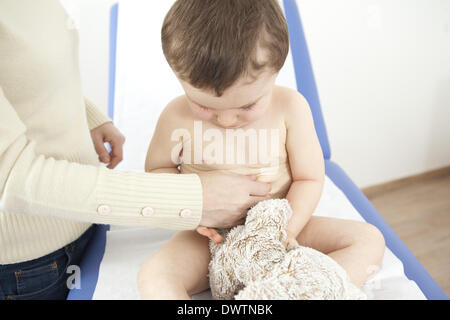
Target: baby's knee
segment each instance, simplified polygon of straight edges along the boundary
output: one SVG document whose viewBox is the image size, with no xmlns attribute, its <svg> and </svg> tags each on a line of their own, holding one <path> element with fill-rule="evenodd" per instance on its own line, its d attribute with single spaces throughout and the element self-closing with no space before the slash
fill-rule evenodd
<svg viewBox="0 0 450 320">
<path fill-rule="evenodd" d="M 156 259 L 150 258 L 141 266 L 138 272 L 137 277 L 137 286 L 139 291 L 141 295 L 145 293 L 148 296 L 151 292 L 156 291 L 158 285 L 159 286 L 161 281 L 163 277 L 163 269 L 160 262 Z"/>
<path fill-rule="evenodd" d="M 190 292 L 186 289 L 182 278 L 180 278 L 167 261 L 163 259 L 153 259 L 151 258 L 141 266 L 137 276 L 137 287 L 141 299 L 146 300 L 160 300 L 189 299 L 188 292 Z"/>
<path fill-rule="evenodd" d="M 142 288 L 144 286 L 148 283 L 151 283 L 151 281 L 156 275 L 155 269 L 149 258 L 142 266 L 141 266 L 138 272 L 137 277 L 137 282 L 138 288 Z"/>
<path fill-rule="evenodd" d="M 383 235 L 379 229 L 373 225 L 368 223 L 363 223 L 360 227 L 358 234 L 359 234 L 358 239 L 359 243 L 374 260 L 377 264 L 380 263 L 384 255 L 385 247 L 385 240 Z"/>
</svg>

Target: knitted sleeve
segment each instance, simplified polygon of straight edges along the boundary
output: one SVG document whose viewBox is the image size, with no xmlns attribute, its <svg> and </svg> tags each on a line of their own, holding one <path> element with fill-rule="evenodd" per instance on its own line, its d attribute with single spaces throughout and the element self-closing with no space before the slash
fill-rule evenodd
<svg viewBox="0 0 450 320">
<path fill-rule="evenodd" d="M 169 229 L 194 229 L 199 223 L 202 212 L 202 187 L 198 175 L 156 174 L 110 170 L 104 167 L 90 166 L 46 157 L 35 152 L 35 142 L 29 140 L 26 135 L 26 127 L 0 88 L 0 210 L 7 213 L 40 215 L 103 224 L 154 226 Z"/>
<path fill-rule="evenodd" d="M 89 130 L 91 130 L 105 123 L 109 122 L 113 121 L 112 120 L 101 112 L 93 102 L 86 98 L 85 97 L 86 114 L 88 125 Z"/>
</svg>

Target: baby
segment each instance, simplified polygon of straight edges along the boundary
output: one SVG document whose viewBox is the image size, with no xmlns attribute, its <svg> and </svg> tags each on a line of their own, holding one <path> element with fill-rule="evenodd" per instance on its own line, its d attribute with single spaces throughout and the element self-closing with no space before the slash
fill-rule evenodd
<svg viewBox="0 0 450 320">
<path fill-rule="evenodd" d="M 385 249 L 383 235 L 371 224 L 347 220 L 312 216 L 321 195 L 324 179 L 324 159 L 314 126 L 311 111 L 305 98 L 296 91 L 275 85 L 276 78 L 286 59 L 289 49 L 289 40 L 287 24 L 277 0 L 177 0 L 167 15 L 162 28 L 162 44 L 165 55 L 186 93 L 168 104 L 159 119 L 147 156 L 146 171 L 178 174 L 222 170 L 253 176 L 272 185 L 270 198 L 287 198 L 294 212 L 286 228 L 287 241 L 316 249 L 330 256 L 346 270 L 352 282 L 360 287 L 381 262 Z M 208 288 L 209 239 L 219 243 L 222 239 L 214 229 L 200 226 L 197 230 L 178 232 L 142 266 L 138 276 L 138 287 L 142 299 L 185 299 Z M 187 210 L 180 214 L 190 214 Z"/>
</svg>

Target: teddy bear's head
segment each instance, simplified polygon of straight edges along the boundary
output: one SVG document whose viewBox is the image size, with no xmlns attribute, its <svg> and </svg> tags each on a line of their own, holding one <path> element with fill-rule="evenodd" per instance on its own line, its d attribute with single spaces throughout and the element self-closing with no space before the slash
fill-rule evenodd
<svg viewBox="0 0 450 320">
<path fill-rule="evenodd" d="M 251 209 L 248 213 L 245 224 L 247 232 L 257 231 L 260 233 L 270 230 L 272 235 L 276 230 L 281 231 L 285 231 L 287 223 L 292 215 L 292 210 L 287 199 L 272 199 L 260 202 Z"/>
</svg>

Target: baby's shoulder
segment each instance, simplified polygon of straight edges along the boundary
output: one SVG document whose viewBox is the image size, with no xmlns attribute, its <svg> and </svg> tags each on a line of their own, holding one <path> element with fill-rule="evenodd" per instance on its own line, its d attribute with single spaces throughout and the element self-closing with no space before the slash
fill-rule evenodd
<svg viewBox="0 0 450 320">
<path fill-rule="evenodd" d="M 273 96 L 275 105 L 277 109 L 283 116 L 287 121 L 292 120 L 296 121 L 301 114 L 306 111 L 309 111 L 309 105 L 305 97 L 301 93 L 296 90 L 289 88 L 281 86 L 275 86 Z"/>
<path fill-rule="evenodd" d="M 192 117 L 192 115 L 189 109 L 187 99 L 185 95 L 182 95 L 171 100 L 163 110 L 159 118 L 159 122 L 161 122 L 173 125 L 177 125 L 181 122 L 183 122 Z"/>
<path fill-rule="evenodd" d="M 287 87 L 279 86 L 275 86 L 274 91 L 274 95 L 275 103 L 281 111 L 290 112 L 296 111 L 291 109 L 298 107 L 299 105 L 303 105 L 307 104 L 306 98 L 302 94 L 296 90 Z"/>
</svg>

